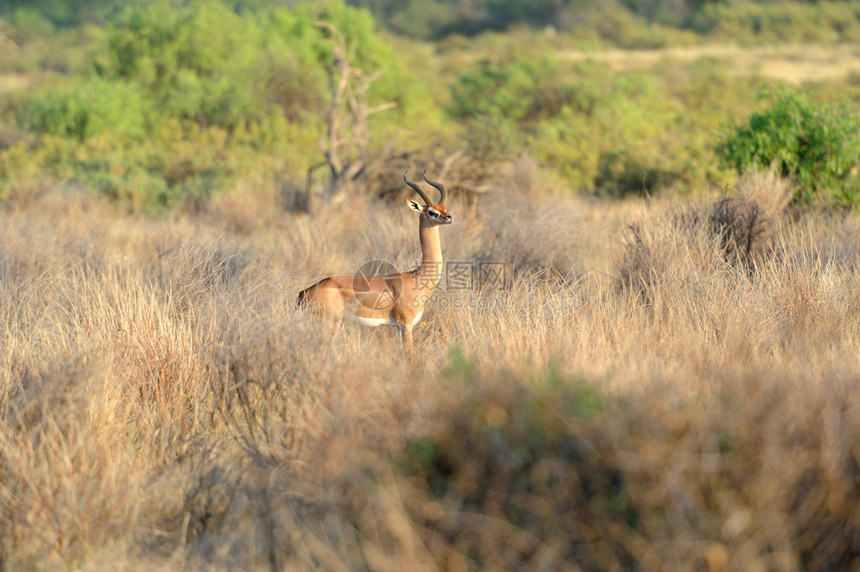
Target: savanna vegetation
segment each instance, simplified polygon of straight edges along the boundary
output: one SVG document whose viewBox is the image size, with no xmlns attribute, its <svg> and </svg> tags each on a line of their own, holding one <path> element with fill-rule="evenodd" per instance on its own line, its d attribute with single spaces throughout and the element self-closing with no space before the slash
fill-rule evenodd
<svg viewBox="0 0 860 572">
<path fill-rule="evenodd" d="M 858 69 L 860 6 L 856 2 L 557 1 L 301 2 L 9 0 L 0 7 L 0 560 L 1 569 L 374 569 L 850 569 L 860 556 L 860 411 L 860 267 Z M 325 275 L 350 273 L 368 259 L 407 269 L 420 258 L 415 219 L 404 203 L 403 171 L 423 169 L 448 185 L 454 224 L 441 230 L 449 273 L 415 331 L 416 364 L 398 356 L 394 331 L 345 328 L 331 346 L 318 323 L 295 306 L 295 293 Z"/>
</svg>

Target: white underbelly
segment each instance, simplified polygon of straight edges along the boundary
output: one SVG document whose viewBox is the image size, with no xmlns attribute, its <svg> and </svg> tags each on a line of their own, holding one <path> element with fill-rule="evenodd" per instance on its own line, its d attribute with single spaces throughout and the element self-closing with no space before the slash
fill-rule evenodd
<svg viewBox="0 0 860 572">
<path fill-rule="evenodd" d="M 390 316 L 384 317 L 369 317 L 359 316 L 357 312 L 358 308 L 358 303 L 354 302 L 345 306 L 343 312 L 344 317 L 354 322 L 366 327 L 376 327 L 385 326 L 398 327 L 400 326 L 394 318 Z M 423 312 L 419 312 L 412 320 L 412 326 L 417 325 L 422 317 Z"/>
<path fill-rule="evenodd" d="M 348 303 L 344 308 L 343 314 L 345 318 L 366 327 L 394 326 L 398 325 L 394 319 L 390 316 L 380 317 L 367 317 L 358 315 L 359 304 L 355 301 L 352 301 L 352 303 Z"/>
<path fill-rule="evenodd" d="M 359 324 L 366 327 L 394 326 L 398 325 L 392 318 L 370 318 L 357 316 L 353 314 L 346 314 L 347 317 Z"/>
</svg>

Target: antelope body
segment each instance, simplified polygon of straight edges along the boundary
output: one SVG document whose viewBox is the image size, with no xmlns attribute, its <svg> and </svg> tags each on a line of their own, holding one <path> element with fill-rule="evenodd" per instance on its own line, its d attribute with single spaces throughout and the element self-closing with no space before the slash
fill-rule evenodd
<svg viewBox="0 0 860 572">
<path fill-rule="evenodd" d="M 440 203 L 434 204 L 417 184 L 405 178 L 408 171 L 403 176 L 405 183 L 415 190 L 424 202 L 423 206 L 413 199 L 407 199 L 408 207 L 419 213 L 419 237 L 422 253 L 422 262 L 415 270 L 378 277 L 348 276 L 335 276 L 326 278 L 299 292 L 297 302 L 331 321 L 332 337 L 338 332 L 344 317 L 367 327 L 390 326 L 398 328 L 400 344 L 409 360 L 413 362 L 413 327 L 420 321 L 426 303 L 441 280 L 443 260 L 438 226 L 454 222 L 444 205 L 447 192 L 442 184 L 427 179 L 425 170 L 424 180 L 440 192 Z"/>
</svg>

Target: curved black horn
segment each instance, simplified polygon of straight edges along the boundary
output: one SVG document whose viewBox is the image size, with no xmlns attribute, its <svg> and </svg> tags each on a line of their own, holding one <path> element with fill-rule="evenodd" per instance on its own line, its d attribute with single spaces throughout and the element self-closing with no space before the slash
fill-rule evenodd
<svg viewBox="0 0 860 572">
<path fill-rule="evenodd" d="M 447 190 L 443 184 L 427 179 L 426 174 L 426 170 L 425 168 L 423 177 L 425 182 L 426 182 L 440 191 L 440 199 L 439 204 L 444 204 L 447 194 Z"/>
<path fill-rule="evenodd" d="M 404 171 L 403 178 L 405 183 L 416 191 L 424 201 L 426 206 L 432 205 L 432 203 L 422 189 L 415 183 L 411 181 L 406 178 L 406 174 L 408 173 L 408 169 Z"/>
</svg>

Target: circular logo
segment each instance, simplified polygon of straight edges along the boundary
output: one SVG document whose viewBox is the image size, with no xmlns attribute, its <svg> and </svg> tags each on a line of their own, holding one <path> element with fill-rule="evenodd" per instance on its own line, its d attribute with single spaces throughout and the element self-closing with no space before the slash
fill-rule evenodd
<svg viewBox="0 0 860 572">
<path fill-rule="evenodd" d="M 356 299 L 360 305 L 370 310 L 383 311 L 390 310 L 394 305 L 401 292 L 402 280 L 396 268 L 388 262 L 380 260 L 371 260 L 362 264 L 353 275 L 353 288 Z"/>
</svg>

